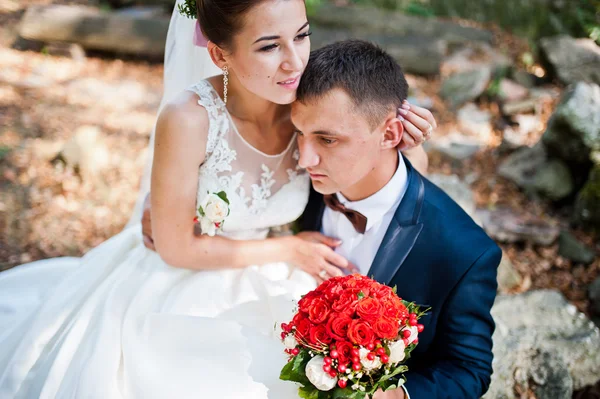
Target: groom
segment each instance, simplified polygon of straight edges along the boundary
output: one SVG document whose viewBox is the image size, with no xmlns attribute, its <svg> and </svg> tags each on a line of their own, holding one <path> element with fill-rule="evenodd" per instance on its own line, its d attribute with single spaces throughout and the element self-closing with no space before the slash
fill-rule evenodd
<svg viewBox="0 0 600 399">
<path fill-rule="evenodd" d="M 297 129 L 300 154 L 299 164 L 309 172 L 313 188 L 303 219 L 303 229 L 317 231 L 343 241 L 336 251 L 358 266 L 361 272 L 387 285 L 396 286 L 400 297 L 432 308 L 422 320 L 425 329 L 419 336 L 419 343 L 410 360 L 405 389 L 378 393 L 375 398 L 410 398 L 417 399 L 452 398 L 480 398 L 487 390 L 492 372 L 492 334 L 495 326 L 490 312 L 496 293 L 496 270 L 501 258 L 501 250 L 452 199 L 416 171 L 396 149 L 404 131 L 395 111 L 405 99 L 408 87 L 400 67 L 389 55 L 370 43 L 359 41 L 347 41 L 330 45 L 312 52 L 298 90 L 297 100 L 292 106 L 292 121 Z"/>
<path fill-rule="evenodd" d="M 300 153 L 299 163 L 310 175 L 314 187 L 302 220 L 303 230 L 318 231 L 343 241 L 336 251 L 358 266 L 361 272 L 387 285 L 397 286 L 398 294 L 404 299 L 431 307 L 431 312 L 420 320 L 426 329 L 419 335 L 419 343 L 408 363 L 410 369 L 404 389 L 376 393 L 375 399 L 480 398 L 487 390 L 492 372 L 492 336 L 494 325 L 490 312 L 496 293 L 496 270 L 501 258 L 501 250 L 454 201 L 415 170 L 396 148 L 402 137 L 403 127 L 395 111 L 406 97 L 408 86 L 400 67 L 389 55 L 370 43 L 359 41 L 344 41 L 313 51 L 300 83 L 296 101 L 292 106 L 292 120 L 297 130 Z M 144 223 L 149 224 L 146 213 Z"/>
</svg>

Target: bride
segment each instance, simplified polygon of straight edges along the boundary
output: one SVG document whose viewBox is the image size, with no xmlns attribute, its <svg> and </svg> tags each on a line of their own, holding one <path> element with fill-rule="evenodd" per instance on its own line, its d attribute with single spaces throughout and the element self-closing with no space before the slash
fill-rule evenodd
<svg viewBox="0 0 600 399">
<path fill-rule="evenodd" d="M 296 386 L 278 380 L 277 370 L 286 363 L 283 352 L 267 342 L 277 335 L 275 323 L 290 318 L 293 302 L 316 285 L 321 270 L 336 276 L 352 266 L 334 251 L 335 241 L 314 232 L 292 237 L 266 238 L 269 228 L 294 221 L 301 215 L 308 199 L 309 178 L 297 165 L 298 154 L 288 110 L 310 52 L 309 31 L 303 0 L 198 0 L 201 28 L 209 40 L 207 50 L 214 64 L 224 72 L 224 79 L 214 77 L 199 81 L 164 104 L 156 126 L 155 153 L 152 169 L 152 205 L 156 253 L 144 247 L 139 222 L 78 258 L 59 258 L 30 263 L 0 274 L 0 398 L 296 398 Z M 169 44 L 186 39 L 172 25 L 167 46 L 167 59 L 183 67 L 193 62 Z M 406 119 L 417 141 L 424 136 Z M 207 217 L 221 215 L 218 225 L 207 223 Z M 178 83 L 187 78 L 177 75 Z"/>
</svg>

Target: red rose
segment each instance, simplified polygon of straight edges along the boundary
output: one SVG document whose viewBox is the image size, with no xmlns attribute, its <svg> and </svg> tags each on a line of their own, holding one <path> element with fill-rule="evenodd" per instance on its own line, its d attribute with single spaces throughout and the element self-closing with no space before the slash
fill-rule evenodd
<svg viewBox="0 0 600 399">
<path fill-rule="evenodd" d="M 315 291 L 311 291 L 302 297 L 298 303 L 299 309 L 301 311 L 305 313 L 308 313 L 308 309 L 313 300 L 318 297 L 318 295 Z"/>
<path fill-rule="evenodd" d="M 308 314 L 310 321 L 316 324 L 323 323 L 327 318 L 330 312 L 330 308 L 326 301 L 319 297 L 317 297 L 311 301 L 311 302 L 308 306 Z"/>
<path fill-rule="evenodd" d="M 296 328 L 296 333 L 295 331 L 296 339 L 300 342 L 306 341 L 309 337 L 309 334 L 312 324 L 307 318 L 300 313 L 297 313 L 293 319 L 293 323 Z"/>
<path fill-rule="evenodd" d="M 353 344 L 365 346 L 374 341 L 374 334 L 373 330 L 369 324 L 361 320 L 357 319 L 353 320 L 349 327 L 348 332 L 348 337 Z"/>
<path fill-rule="evenodd" d="M 322 325 L 313 326 L 310 330 L 310 340 L 311 344 L 319 346 L 323 346 L 329 344 L 332 340 L 332 338 L 327 331 L 325 325 L 321 324 Z"/>
<path fill-rule="evenodd" d="M 356 293 L 351 290 L 344 290 L 340 295 L 338 299 L 334 302 L 332 306 L 333 310 L 338 311 L 336 312 L 352 313 L 356 307 L 358 303 L 358 297 Z M 349 311 L 352 310 L 352 312 Z"/>
<path fill-rule="evenodd" d="M 327 325 L 327 329 L 329 333 L 334 339 L 339 340 L 347 340 L 347 332 L 352 319 L 344 314 L 336 313 L 332 313 L 329 318 Z"/>
<path fill-rule="evenodd" d="M 350 342 L 346 341 L 336 341 L 335 344 L 336 349 L 339 355 L 338 360 L 340 364 L 342 364 L 347 365 L 352 357 L 352 353 L 351 352 L 353 348 L 353 346 Z"/>
<path fill-rule="evenodd" d="M 390 297 L 395 295 L 393 291 L 390 287 L 383 285 L 379 285 L 375 287 L 373 287 L 372 294 L 375 298 L 380 299 L 386 299 Z"/>
<path fill-rule="evenodd" d="M 398 323 L 384 317 L 382 317 L 376 321 L 373 325 L 373 329 L 375 333 L 378 338 L 389 339 L 395 339 L 398 335 L 399 327 Z"/>
<path fill-rule="evenodd" d="M 362 283 L 364 276 L 363 276 L 359 274 L 352 274 L 354 275 L 347 276 L 344 281 L 344 287 L 347 288 L 353 288 L 357 287 Z"/>
<path fill-rule="evenodd" d="M 408 310 L 399 298 L 394 295 L 383 302 L 383 315 L 388 318 L 395 319 L 401 321 L 407 319 L 409 314 Z"/>
<path fill-rule="evenodd" d="M 325 299 L 331 303 L 335 301 L 339 298 L 340 294 L 344 292 L 344 287 L 340 284 L 332 284 L 324 291 L 324 295 Z"/>
<path fill-rule="evenodd" d="M 373 298 L 367 297 L 358 302 L 356 310 L 357 314 L 363 319 L 370 322 L 374 321 L 381 317 L 382 313 L 382 309 L 379 301 Z"/>
<path fill-rule="evenodd" d="M 315 290 L 315 291 L 319 292 L 323 292 L 330 288 L 334 283 L 331 278 L 321 283 Z"/>
</svg>

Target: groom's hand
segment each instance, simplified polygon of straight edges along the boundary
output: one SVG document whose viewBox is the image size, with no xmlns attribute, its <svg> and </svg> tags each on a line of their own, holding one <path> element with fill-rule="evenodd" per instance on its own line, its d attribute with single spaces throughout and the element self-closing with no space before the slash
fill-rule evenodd
<svg viewBox="0 0 600 399">
<path fill-rule="evenodd" d="M 142 225 L 143 242 L 146 247 L 154 251 L 156 251 L 154 244 L 152 232 L 151 217 L 151 211 L 150 194 L 148 194 L 145 199 L 143 204 Z"/>
</svg>

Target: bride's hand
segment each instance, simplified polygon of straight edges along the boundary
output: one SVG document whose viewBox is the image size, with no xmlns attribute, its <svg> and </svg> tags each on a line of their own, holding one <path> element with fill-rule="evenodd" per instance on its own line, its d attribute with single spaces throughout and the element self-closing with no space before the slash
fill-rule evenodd
<svg viewBox="0 0 600 399">
<path fill-rule="evenodd" d="M 403 151 L 421 145 L 431 137 L 431 133 L 437 126 L 436 120 L 431 112 L 425 108 L 410 104 L 405 100 L 402 105 L 402 107 L 398 109 L 398 116 L 401 117 L 405 133 L 398 147 L 399 150 Z"/>
<path fill-rule="evenodd" d="M 334 249 L 342 243 L 340 241 L 317 232 L 302 232 L 289 238 L 290 248 L 290 262 L 314 277 L 318 284 L 331 277 L 345 275 L 341 269 L 345 269 L 351 272 L 358 272 L 355 266 L 350 263 L 341 255 L 335 253 Z"/>
</svg>

